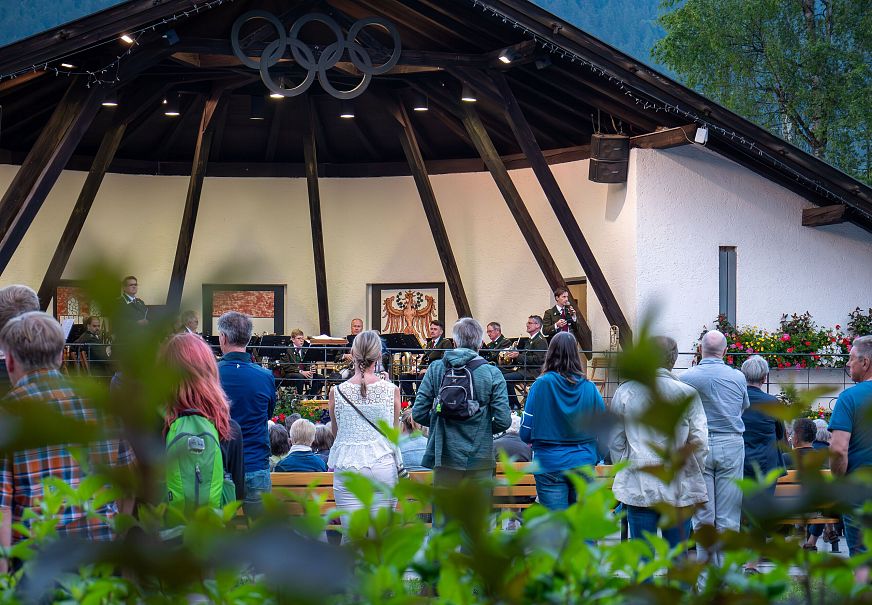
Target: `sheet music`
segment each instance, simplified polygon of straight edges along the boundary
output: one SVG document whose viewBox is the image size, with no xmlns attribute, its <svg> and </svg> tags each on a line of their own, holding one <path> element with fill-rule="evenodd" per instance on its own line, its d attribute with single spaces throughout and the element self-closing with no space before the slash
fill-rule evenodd
<svg viewBox="0 0 872 605">
<path fill-rule="evenodd" d="M 74 324 L 74 319 L 70 318 L 68 319 L 64 319 L 61 324 L 64 336 L 64 342 L 68 339 L 69 335 Z"/>
</svg>

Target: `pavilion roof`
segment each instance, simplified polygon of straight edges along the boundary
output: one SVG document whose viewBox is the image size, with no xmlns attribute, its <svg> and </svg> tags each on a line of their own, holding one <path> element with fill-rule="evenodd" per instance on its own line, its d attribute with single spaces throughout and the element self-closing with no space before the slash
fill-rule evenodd
<svg viewBox="0 0 872 605">
<path fill-rule="evenodd" d="M 872 231 L 872 189 L 840 171 L 525 0 L 163 0 L 132 0 L 0 49 L 0 104 L 3 108 L 0 162 L 22 163 L 75 78 L 91 86 L 112 86 L 120 97 L 117 109 L 100 111 L 91 122 L 66 167 L 88 170 L 107 132 L 122 114 L 128 125 L 108 171 L 121 173 L 190 174 L 204 111 L 215 121 L 206 176 L 305 176 L 304 140 L 310 114 L 317 146 L 318 175 L 344 177 L 411 174 L 398 131 L 398 108 L 409 105 L 417 94 L 428 96 L 430 112 L 408 112 L 429 173 L 452 173 L 487 169 L 464 124 L 460 93 L 464 83 L 478 94 L 475 109 L 507 168 L 529 165 L 507 118 L 502 78 L 516 99 L 549 163 L 589 157 L 591 135 L 596 131 L 626 133 L 638 147 L 665 147 L 687 143 L 698 126 L 707 127 L 709 148 L 861 226 Z M 269 11 L 287 27 L 302 16 L 316 11 L 330 16 L 346 32 L 356 20 L 374 16 L 386 19 L 396 26 L 403 48 L 397 64 L 385 74 L 374 76 L 368 90 L 352 101 L 355 119 L 339 119 L 342 102 L 327 93 L 316 80 L 304 95 L 266 102 L 264 120 L 249 119 L 267 92 L 258 72 L 243 65 L 231 48 L 231 29 L 239 16 L 251 10 Z M 241 31 L 247 56 L 257 58 L 278 34 L 263 21 L 250 21 Z M 389 56 L 393 40 L 378 28 L 368 27 L 358 38 L 374 64 Z M 327 72 L 334 87 L 350 90 L 362 77 L 347 55 Z M 318 56 L 335 38 L 325 26 L 311 23 L 300 36 Z M 308 72 L 287 57 L 269 70 L 273 77 L 299 83 Z M 165 117 L 161 97 L 178 93 L 182 112 L 178 118 Z M 118 40 L 123 32 L 137 38 L 131 47 Z M 499 60 L 507 48 L 515 55 L 508 65 Z"/>
</svg>

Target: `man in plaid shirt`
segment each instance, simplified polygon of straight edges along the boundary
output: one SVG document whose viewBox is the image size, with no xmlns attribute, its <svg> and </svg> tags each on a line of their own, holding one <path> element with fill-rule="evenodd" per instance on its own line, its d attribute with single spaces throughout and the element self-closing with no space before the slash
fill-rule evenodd
<svg viewBox="0 0 872 605">
<path fill-rule="evenodd" d="M 89 443 L 85 447 L 74 444 L 56 444 L 5 453 L 0 463 L 0 545 L 6 547 L 24 538 L 10 527 L 14 523 L 31 524 L 23 518 L 26 510 L 37 508 L 43 495 L 43 479 L 55 477 L 76 488 L 89 472 L 98 472 L 102 468 L 131 466 L 135 459 L 127 443 L 118 439 L 106 439 Z M 49 315 L 41 312 L 29 312 L 10 319 L 0 333 L 0 343 L 6 354 L 6 364 L 13 387 L 4 399 L 7 404 L 28 400 L 75 420 L 104 427 L 97 413 L 73 391 L 59 370 L 62 360 L 64 338 L 60 324 Z M 80 507 L 70 506 L 62 508 L 57 518 L 57 534 L 95 540 L 111 540 L 114 536 L 110 521 L 120 511 L 129 512 L 132 502 L 120 501 L 101 506 L 91 516 Z M 88 457 L 88 469 L 82 468 L 71 453 L 75 447 Z M 0 561 L 0 571 L 5 571 L 7 561 Z"/>
</svg>

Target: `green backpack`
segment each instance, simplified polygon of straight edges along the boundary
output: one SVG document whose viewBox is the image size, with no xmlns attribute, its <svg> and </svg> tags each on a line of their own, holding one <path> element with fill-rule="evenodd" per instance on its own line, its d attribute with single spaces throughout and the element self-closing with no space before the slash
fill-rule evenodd
<svg viewBox="0 0 872 605">
<path fill-rule="evenodd" d="M 235 487 L 229 474 L 224 471 L 223 458 L 217 430 L 209 420 L 195 411 L 186 411 L 172 423 L 166 437 L 167 464 L 166 471 L 166 488 L 169 505 L 189 512 L 201 506 L 221 507 L 235 499 Z"/>
</svg>

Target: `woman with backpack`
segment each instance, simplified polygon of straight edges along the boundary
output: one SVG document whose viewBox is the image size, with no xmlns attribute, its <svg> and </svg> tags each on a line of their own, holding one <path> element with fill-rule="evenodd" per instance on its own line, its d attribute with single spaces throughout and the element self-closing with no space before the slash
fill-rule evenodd
<svg viewBox="0 0 872 605">
<path fill-rule="evenodd" d="M 337 509 L 349 511 L 360 509 L 363 505 L 345 485 L 344 471 L 353 472 L 391 487 L 397 483 L 397 468 L 396 449 L 381 432 L 377 425 L 382 421 L 392 427 L 397 427 L 400 410 L 400 392 L 398 387 L 375 373 L 376 363 L 381 359 L 382 347 L 381 339 L 377 332 L 370 330 L 357 334 L 351 348 L 354 376 L 330 390 L 328 403 L 332 430 L 336 436 L 328 458 L 327 466 L 334 470 L 334 493 Z M 376 492 L 372 504 L 371 510 L 394 505 L 388 493 Z"/>
<path fill-rule="evenodd" d="M 577 496 L 575 488 L 567 472 L 578 467 L 597 464 L 598 459 L 596 427 L 602 419 L 597 417 L 605 412 L 603 399 L 595 385 L 586 379 L 580 364 L 576 338 L 569 332 L 559 332 L 551 338 L 541 375 L 531 385 L 525 404 L 520 435 L 523 441 L 532 445 L 533 461 L 538 467 L 535 476 L 537 494 L 540 504 L 551 510 L 564 509 L 576 502 Z"/>
<path fill-rule="evenodd" d="M 194 508 L 205 505 L 219 507 L 235 499 L 241 500 L 244 496 L 244 471 L 241 432 L 238 424 L 230 418 L 229 401 L 220 385 L 216 361 L 209 345 L 197 334 L 183 333 L 171 336 L 161 348 L 160 360 L 164 366 L 179 374 L 178 381 L 165 413 L 165 431 L 167 450 L 167 466 L 166 470 L 167 498 L 171 506 L 189 511 Z"/>
</svg>

